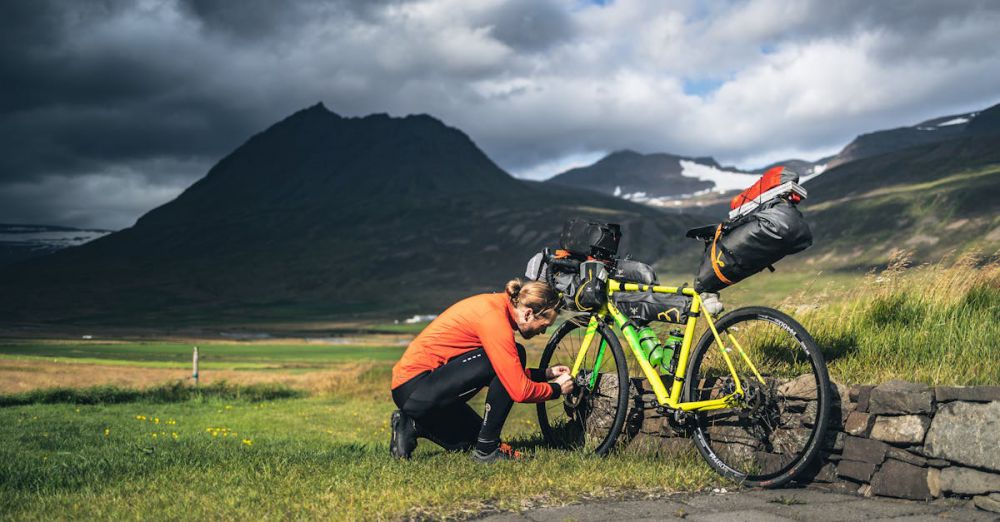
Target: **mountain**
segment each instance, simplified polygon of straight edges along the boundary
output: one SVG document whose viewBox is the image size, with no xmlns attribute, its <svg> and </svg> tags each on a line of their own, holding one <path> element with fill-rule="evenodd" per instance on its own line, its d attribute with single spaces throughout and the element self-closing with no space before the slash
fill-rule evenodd
<svg viewBox="0 0 1000 522">
<path fill-rule="evenodd" d="M 737 186 L 742 187 L 751 185 L 757 176 L 741 171 L 723 168 L 713 158 L 691 158 L 662 153 L 642 154 L 629 150 L 622 150 L 610 154 L 592 165 L 572 169 L 557 175 L 545 182 L 549 184 L 581 188 L 640 202 L 655 203 L 694 196 L 714 190 L 723 191 Z"/>
<path fill-rule="evenodd" d="M 69 227 L 28 224 L 0 224 L 0 267 L 5 265 L 49 254 L 67 247 L 76 246 L 109 234 L 112 231 L 95 229 L 80 229 Z"/>
<path fill-rule="evenodd" d="M 671 252 L 692 267 L 699 245 L 681 239 L 684 229 L 701 221 L 587 191 L 514 179 L 491 161 L 464 133 L 426 115 L 395 118 L 380 114 L 357 118 L 340 117 L 320 104 L 298 112 L 249 139 L 174 200 L 143 215 L 133 226 L 83 245 L 0 270 L 0 322 L 50 321 L 113 324 L 147 324 L 166 319 L 190 322 L 237 321 L 435 313 L 454 300 L 477 292 L 500 290 L 508 279 L 522 274 L 526 260 L 543 246 L 555 246 L 564 219 L 580 215 L 623 224 L 623 251 L 643 260 L 661 259 Z"/>
<path fill-rule="evenodd" d="M 916 260 L 934 262 L 953 252 L 977 251 L 989 255 L 1000 251 L 1000 104 L 978 113 L 971 113 L 969 122 L 951 123 L 960 118 L 948 117 L 929 121 L 955 129 L 945 131 L 951 137 L 858 159 L 831 168 L 807 185 L 810 197 L 800 206 L 814 228 L 815 246 L 806 252 L 812 263 L 827 266 L 867 266 L 884 263 L 894 248 L 911 251 Z"/>
<path fill-rule="evenodd" d="M 863 134 L 857 137 L 828 162 L 828 168 L 854 161 L 920 145 L 935 143 L 949 140 L 959 136 L 965 131 L 970 122 L 978 117 L 979 111 L 969 113 L 939 117 L 911 126 L 879 131 Z"/>
</svg>

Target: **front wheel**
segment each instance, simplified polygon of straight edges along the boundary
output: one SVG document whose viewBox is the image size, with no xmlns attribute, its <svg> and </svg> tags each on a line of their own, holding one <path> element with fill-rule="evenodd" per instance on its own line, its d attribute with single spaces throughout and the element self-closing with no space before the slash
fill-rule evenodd
<svg viewBox="0 0 1000 522">
<path fill-rule="evenodd" d="M 625 420 L 629 397 L 629 378 L 627 362 L 618 339 L 607 325 L 599 324 L 576 378 L 576 387 L 572 393 L 537 405 L 539 423 L 546 443 L 552 446 L 591 451 L 599 455 L 606 455 L 614 447 Z M 566 321 L 551 338 L 545 348 L 540 361 L 540 368 L 562 365 L 572 368 L 583 341 L 591 315 L 579 315 Z"/>
<path fill-rule="evenodd" d="M 832 401 L 828 374 L 822 354 L 809 333 L 792 318 L 776 310 L 760 307 L 737 309 L 723 317 L 715 324 L 723 345 L 719 344 L 710 329 L 701 337 L 689 361 L 685 390 L 687 399 L 697 401 L 724 397 L 736 391 L 735 380 L 723 355 L 724 349 L 733 365 L 744 392 L 728 409 L 695 412 L 693 431 L 695 444 L 710 466 L 725 477 L 750 487 L 777 487 L 795 478 L 818 455 L 827 425 Z"/>
</svg>

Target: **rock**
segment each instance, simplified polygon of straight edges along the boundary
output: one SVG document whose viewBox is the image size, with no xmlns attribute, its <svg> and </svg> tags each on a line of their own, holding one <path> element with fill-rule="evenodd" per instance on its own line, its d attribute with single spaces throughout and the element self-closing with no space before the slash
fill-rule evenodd
<svg viewBox="0 0 1000 522">
<path fill-rule="evenodd" d="M 831 389 L 832 395 L 830 419 L 830 426 L 832 429 L 841 430 L 849 415 L 853 409 L 849 397 L 849 388 L 842 384 L 831 381 Z"/>
<path fill-rule="evenodd" d="M 868 409 L 868 413 L 883 414 L 901 414 L 934 413 L 934 399 L 932 391 L 927 385 L 902 381 L 890 381 L 876 387 L 872 390 Z"/>
<path fill-rule="evenodd" d="M 974 495 L 995 492 L 1000 492 L 1000 474 L 989 473 L 967 468 L 953 466 L 940 470 L 940 488 L 944 491 L 965 495 Z"/>
<path fill-rule="evenodd" d="M 875 421 L 876 416 L 863 412 L 855 411 L 850 413 L 845 423 L 844 430 L 848 434 L 860 437 L 867 437 Z"/>
<path fill-rule="evenodd" d="M 864 497 L 870 497 L 874 496 L 873 490 L 871 484 L 863 484 L 857 489 L 857 494 Z"/>
<path fill-rule="evenodd" d="M 836 466 L 831 462 L 827 462 L 821 466 L 819 470 L 814 477 L 813 480 L 817 482 L 822 482 L 831 483 L 837 480 Z"/>
<path fill-rule="evenodd" d="M 855 411 L 864 412 L 868 412 L 871 393 L 874 388 L 872 385 L 859 385 L 857 392 L 857 399 L 851 399 L 856 401 Z"/>
<path fill-rule="evenodd" d="M 875 440 L 856 437 L 851 436 L 847 436 L 844 444 L 843 459 L 850 460 L 868 462 L 876 465 L 882 463 L 890 446 L 883 442 Z"/>
<path fill-rule="evenodd" d="M 1000 386 L 974 386 L 972 387 L 936 387 L 935 391 L 936 401 L 941 402 L 960 401 L 981 402 L 1000 401 Z"/>
<path fill-rule="evenodd" d="M 941 459 L 935 459 L 927 459 L 927 464 L 932 467 L 938 468 L 942 468 L 947 467 L 952 464 L 949 461 Z"/>
<path fill-rule="evenodd" d="M 871 438 L 893 443 L 908 443 L 919 444 L 923 442 L 924 437 L 931 422 L 928 417 L 920 415 L 907 415 L 903 416 L 878 416 L 870 433 Z"/>
<path fill-rule="evenodd" d="M 876 464 L 867 462 L 847 460 L 842 460 L 837 465 L 836 471 L 838 476 L 861 482 L 868 482 L 875 470 Z"/>
<path fill-rule="evenodd" d="M 800 376 L 779 386 L 778 392 L 786 398 L 792 398 L 810 400 L 817 400 L 817 386 L 815 378 L 812 373 L 800 375 Z"/>
<path fill-rule="evenodd" d="M 922 467 L 926 467 L 928 463 L 928 459 L 914 454 L 902 449 L 890 447 L 886 453 L 886 457 Z"/>
<path fill-rule="evenodd" d="M 928 470 L 927 479 L 928 489 L 931 495 L 935 497 L 941 497 L 942 493 L 940 481 L 941 470 L 934 468 L 929 468 Z"/>
<path fill-rule="evenodd" d="M 666 418 L 647 411 L 642 420 L 641 426 L 639 431 L 650 434 L 661 434 L 665 428 Z"/>
<path fill-rule="evenodd" d="M 923 468 L 895 460 L 888 460 L 881 467 L 871 480 L 872 490 L 875 495 L 909 499 L 914 500 L 924 500 L 932 498 L 927 479 L 928 471 Z"/>
<path fill-rule="evenodd" d="M 925 439 L 924 451 L 926 455 L 994 471 L 1000 471 L 1000 451 L 996 451 L 1000 443 L 1000 402 L 994 402 L 978 404 L 957 401 L 945 404 L 936 414 Z"/>
<path fill-rule="evenodd" d="M 774 447 L 774 452 L 783 454 L 785 453 L 794 454 L 799 453 L 807 443 L 811 434 L 811 430 L 807 429 L 779 429 L 774 431 L 770 438 L 770 442 Z"/>
<path fill-rule="evenodd" d="M 987 496 L 977 496 L 973 498 L 973 502 L 976 507 L 983 510 L 996 513 L 1000 513 L 1000 494 L 994 493 Z"/>
</svg>

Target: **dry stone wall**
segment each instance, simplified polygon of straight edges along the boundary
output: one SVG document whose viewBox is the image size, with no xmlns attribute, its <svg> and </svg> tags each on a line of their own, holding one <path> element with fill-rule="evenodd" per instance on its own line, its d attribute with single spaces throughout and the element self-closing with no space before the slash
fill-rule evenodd
<svg viewBox="0 0 1000 522">
<path fill-rule="evenodd" d="M 877 386 L 833 384 L 834 406 L 820 459 L 802 480 L 818 487 L 870 496 L 881 496 L 920 500 L 947 497 L 968 498 L 977 508 L 1000 513 L 1000 386 L 966 387 L 932 387 L 922 384 L 892 381 Z M 630 445 L 669 454 L 690 450 L 692 445 L 687 433 L 648 405 L 656 403 L 652 394 L 642 388 L 642 380 L 634 382 L 639 399 L 629 415 L 626 431 Z"/>
</svg>

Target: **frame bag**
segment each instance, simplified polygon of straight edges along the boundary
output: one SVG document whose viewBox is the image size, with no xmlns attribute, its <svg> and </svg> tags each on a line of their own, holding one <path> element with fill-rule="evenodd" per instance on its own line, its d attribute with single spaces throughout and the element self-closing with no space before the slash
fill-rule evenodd
<svg viewBox="0 0 1000 522">
<path fill-rule="evenodd" d="M 616 308 L 638 325 L 643 326 L 653 321 L 658 321 L 676 323 L 684 323 L 688 320 L 692 298 L 678 294 L 671 294 L 640 292 L 621 292 L 613 294 L 613 302 Z"/>
</svg>

